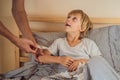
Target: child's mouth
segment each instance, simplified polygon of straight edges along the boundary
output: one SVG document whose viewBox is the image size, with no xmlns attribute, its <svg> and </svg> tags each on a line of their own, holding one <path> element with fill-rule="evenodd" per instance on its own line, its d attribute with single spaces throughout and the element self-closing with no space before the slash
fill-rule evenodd
<svg viewBox="0 0 120 80">
<path fill-rule="evenodd" d="M 67 22 L 65 25 L 65 26 L 69 26 L 70 28 L 71 24 L 70 26 Z"/>
</svg>

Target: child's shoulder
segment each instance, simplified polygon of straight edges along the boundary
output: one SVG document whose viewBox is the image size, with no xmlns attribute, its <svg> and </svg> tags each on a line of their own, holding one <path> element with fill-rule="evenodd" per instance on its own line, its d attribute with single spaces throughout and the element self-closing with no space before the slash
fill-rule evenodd
<svg viewBox="0 0 120 80">
<path fill-rule="evenodd" d="M 64 41 L 66 39 L 64 38 L 58 38 L 54 41 L 59 42 Z"/>
<path fill-rule="evenodd" d="M 94 41 L 88 38 L 83 38 L 84 41 Z"/>
<path fill-rule="evenodd" d="M 83 42 L 88 43 L 86 44 L 91 44 L 96 43 L 94 41 L 88 38 L 83 38 Z"/>
</svg>

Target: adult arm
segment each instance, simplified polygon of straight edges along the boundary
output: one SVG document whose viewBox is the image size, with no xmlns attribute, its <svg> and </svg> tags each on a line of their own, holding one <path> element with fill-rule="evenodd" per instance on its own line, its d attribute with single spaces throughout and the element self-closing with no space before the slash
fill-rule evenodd
<svg viewBox="0 0 120 80">
<path fill-rule="evenodd" d="M 0 34 L 7 38 L 8 39 L 17 46 L 24 51 L 27 52 L 35 53 L 37 51 L 35 50 L 34 50 L 30 47 L 35 45 L 34 44 L 31 40 L 30 40 L 22 38 L 19 38 L 14 35 L 5 27 L 1 21 L 0 22 Z"/>
<path fill-rule="evenodd" d="M 31 40 L 36 44 L 36 42 L 32 34 L 28 21 L 26 12 L 24 6 L 24 0 L 13 0 L 12 3 L 12 13 L 17 25 L 18 25 L 18 27 L 22 33 L 24 37 L 30 40 Z M 38 45 L 34 45 L 36 46 Z"/>
</svg>

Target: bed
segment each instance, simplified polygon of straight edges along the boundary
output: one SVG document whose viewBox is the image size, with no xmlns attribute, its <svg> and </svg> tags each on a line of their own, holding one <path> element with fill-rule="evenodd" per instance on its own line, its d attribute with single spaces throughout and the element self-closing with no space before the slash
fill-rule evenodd
<svg viewBox="0 0 120 80">
<path fill-rule="evenodd" d="M 102 52 L 104 57 L 109 63 L 117 72 L 120 76 L 120 50 L 119 45 L 120 47 L 120 24 L 120 19 L 118 18 L 90 18 L 94 24 L 94 29 L 88 34 L 88 38 L 89 38 L 95 41 L 98 46 L 99 47 L 101 52 Z M 48 47 L 54 40 L 60 37 L 64 37 L 65 35 L 64 30 L 63 32 L 63 27 L 60 26 L 64 26 L 65 17 L 45 17 L 33 16 L 29 16 L 30 25 L 32 26 L 31 28 L 33 32 L 33 34 L 35 38 L 39 45 L 40 44 Z M 17 49 L 16 50 L 16 68 L 23 66 L 24 63 L 29 61 L 30 59 L 28 57 L 29 55 Z M 20 35 L 19 33 L 20 37 L 22 37 L 21 33 Z M 41 26 L 38 25 L 42 24 L 41 25 Z M 57 27 L 58 25 L 59 27 L 59 28 Z M 101 34 L 98 34 L 99 33 Z M 106 54 L 107 53 L 109 54 Z"/>
</svg>

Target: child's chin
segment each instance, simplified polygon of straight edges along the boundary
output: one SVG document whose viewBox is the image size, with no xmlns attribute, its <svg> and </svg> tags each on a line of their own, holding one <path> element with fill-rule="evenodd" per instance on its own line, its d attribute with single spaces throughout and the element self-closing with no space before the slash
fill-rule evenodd
<svg viewBox="0 0 120 80">
<path fill-rule="evenodd" d="M 70 32 L 70 30 L 66 29 L 65 28 L 65 32 Z"/>
</svg>

